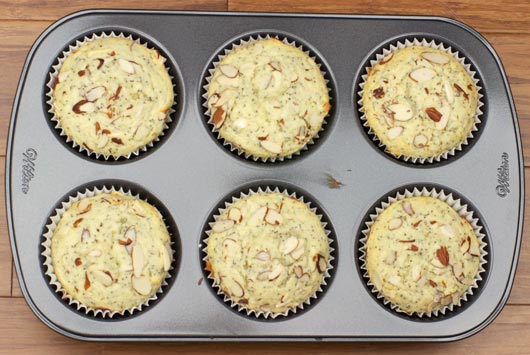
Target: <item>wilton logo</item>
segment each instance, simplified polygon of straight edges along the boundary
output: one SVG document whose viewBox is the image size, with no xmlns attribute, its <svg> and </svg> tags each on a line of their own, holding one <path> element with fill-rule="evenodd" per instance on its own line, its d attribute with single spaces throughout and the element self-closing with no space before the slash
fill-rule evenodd
<svg viewBox="0 0 530 355">
<path fill-rule="evenodd" d="M 37 152 L 34 148 L 29 148 L 23 153 L 22 178 L 22 193 L 27 194 L 30 188 L 29 183 L 35 176 L 35 161 L 37 157 Z"/>
<path fill-rule="evenodd" d="M 502 197 L 506 197 L 509 192 L 510 194 L 509 183 L 509 157 L 508 153 L 504 152 L 501 156 L 501 164 L 497 171 L 497 180 L 498 184 L 496 188 L 496 192 L 498 196 Z"/>
</svg>

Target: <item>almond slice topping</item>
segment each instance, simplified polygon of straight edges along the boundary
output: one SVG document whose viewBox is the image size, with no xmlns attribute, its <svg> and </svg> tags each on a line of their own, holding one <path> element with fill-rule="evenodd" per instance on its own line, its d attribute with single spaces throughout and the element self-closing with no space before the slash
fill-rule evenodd
<svg viewBox="0 0 530 355">
<path fill-rule="evenodd" d="M 406 121 L 410 120 L 413 116 L 413 112 L 411 106 L 407 103 L 399 103 L 397 104 L 392 104 L 387 107 L 391 112 L 392 110 L 393 115 L 392 115 L 394 120 L 402 121 Z"/>
<path fill-rule="evenodd" d="M 241 222 L 243 217 L 240 209 L 233 207 L 234 208 L 230 208 L 228 212 L 228 218 L 232 220 L 236 223 L 237 223 Z"/>
<path fill-rule="evenodd" d="M 467 253 L 470 249 L 470 245 L 471 245 L 469 236 L 466 239 L 462 241 L 460 248 L 460 250 L 462 253 L 463 254 Z"/>
<path fill-rule="evenodd" d="M 396 126 L 391 128 L 387 131 L 387 137 L 391 140 L 393 140 L 402 134 L 404 128 L 400 126 Z"/>
<path fill-rule="evenodd" d="M 142 276 L 138 277 L 134 276 L 131 279 L 133 289 L 140 294 L 144 296 L 150 295 L 151 291 L 151 285 L 149 280 L 147 276 Z"/>
<path fill-rule="evenodd" d="M 274 154 L 281 154 L 282 152 L 282 147 L 278 143 L 268 140 L 262 140 L 261 142 L 260 140 L 260 145 L 266 150 Z"/>
<path fill-rule="evenodd" d="M 418 148 L 423 148 L 427 145 L 428 141 L 428 137 L 422 134 L 418 134 L 414 137 L 413 144 Z"/>
<path fill-rule="evenodd" d="M 282 272 L 283 270 L 283 266 L 280 264 L 276 264 L 272 269 L 268 277 L 269 281 L 272 281 L 278 278 Z"/>
<path fill-rule="evenodd" d="M 414 213 L 414 211 L 410 202 L 408 201 L 403 201 L 402 206 L 403 209 L 405 213 L 406 213 L 410 216 L 412 216 Z"/>
<path fill-rule="evenodd" d="M 233 220 L 217 220 L 212 227 L 212 230 L 217 233 L 221 233 L 226 231 L 232 228 L 234 225 L 235 224 Z"/>
<path fill-rule="evenodd" d="M 113 278 L 111 277 L 110 273 L 99 270 L 94 270 L 92 273 L 94 277 L 94 279 L 106 287 L 111 286 L 113 282 Z"/>
<path fill-rule="evenodd" d="M 216 80 L 220 85 L 228 87 L 238 87 L 239 85 L 239 77 L 236 76 L 236 77 L 231 78 L 224 75 L 219 75 L 216 79 Z"/>
<path fill-rule="evenodd" d="M 214 125 L 216 129 L 220 129 L 222 126 L 226 118 L 226 113 L 223 108 L 224 107 L 220 107 L 216 109 L 212 117 L 212 122 Z"/>
<path fill-rule="evenodd" d="M 305 251 L 305 247 L 304 246 L 305 242 L 302 238 L 300 241 L 299 239 L 298 245 L 296 249 L 290 253 L 291 257 L 295 260 L 297 260 L 303 255 Z"/>
<path fill-rule="evenodd" d="M 81 234 L 81 241 L 84 243 L 88 243 L 91 238 L 91 237 L 90 233 L 88 229 L 83 229 L 82 233 Z"/>
<path fill-rule="evenodd" d="M 293 271 L 294 271 L 295 274 L 297 278 L 300 278 L 303 274 L 303 268 L 299 265 L 297 266 L 295 266 Z"/>
<path fill-rule="evenodd" d="M 97 250 L 93 250 L 88 253 L 89 256 L 94 257 L 100 257 L 102 254 L 101 250 L 95 249 Z"/>
<path fill-rule="evenodd" d="M 127 60 L 120 58 L 118 61 L 120 68 L 124 71 L 129 74 L 135 74 L 136 72 L 135 67 L 133 63 Z"/>
<path fill-rule="evenodd" d="M 132 249 L 132 255 L 131 253 L 134 273 L 134 276 L 139 277 L 141 276 L 144 266 L 145 262 L 143 250 L 141 246 L 139 245 L 135 245 Z"/>
<path fill-rule="evenodd" d="M 396 261 L 397 256 L 397 252 L 395 251 L 389 251 L 384 261 L 386 264 L 391 265 Z"/>
<path fill-rule="evenodd" d="M 480 253 L 479 247 L 478 244 L 474 243 L 470 243 L 469 254 L 473 255 L 471 256 L 479 257 Z"/>
<path fill-rule="evenodd" d="M 92 203 L 87 199 L 83 199 L 79 201 L 77 207 L 79 211 L 77 214 L 82 214 L 86 213 L 91 209 L 92 205 Z"/>
<path fill-rule="evenodd" d="M 393 230 L 395 230 L 401 227 L 402 223 L 403 223 L 402 218 L 392 218 L 388 223 L 388 229 L 392 231 Z"/>
<path fill-rule="evenodd" d="M 86 99 L 91 102 L 95 101 L 104 95 L 106 91 L 106 88 L 103 86 L 96 86 L 88 91 L 86 94 Z"/>
<path fill-rule="evenodd" d="M 256 255 L 256 259 L 260 260 L 261 261 L 265 261 L 265 262 L 270 260 L 270 254 L 266 251 L 261 251 Z"/>
<path fill-rule="evenodd" d="M 453 88 L 447 79 L 444 79 L 443 82 L 444 89 L 447 100 L 449 103 L 453 103 L 454 101 L 454 95 Z"/>
<path fill-rule="evenodd" d="M 421 55 L 423 58 L 432 63 L 442 65 L 446 64 L 450 61 L 449 56 L 434 52 L 423 52 Z"/>
<path fill-rule="evenodd" d="M 317 259 L 316 265 L 318 270 L 320 273 L 324 273 L 327 268 L 327 262 L 325 258 L 322 255 L 318 254 Z"/>
<path fill-rule="evenodd" d="M 257 275 L 256 279 L 259 281 L 264 281 L 269 279 L 270 271 L 264 271 Z"/>
<path fill-rule="evenodd" d="M 244 290 L 241 284 L 237 281 L 230 278 L 226 278 L 225 280 L 224 278 L 224 283 L 226 286 L 228 290 L 229 295 L 233 297 L 237 297 L 238 298 L 243 296 L 244 294 Z"/>
<path fill-rule="evenodd" d="M 441 246 L 436 252 L 436 255 L 441 264 L 445 267 L 446 266 L 449 264 L 449 256 L 447 248 L 445 246 Z"/>
<path fill-rule="evenodd" d="M 294 237 L 295 236 L 290 236 L 280 244 L 280 251 L 284 254 L 289 254 L 295 250 L 298 246 L 299 242 L 298 238 Z"/>
<path fill-rule="evenodd" d="M 237 75 L 238 77 L 239 72 L 237 68 L 231 65 L 220 65 L 219 68 L 223 75 L 224 75 L 229 78 L 235 78 Z"/>
<path fill-rule="evenodd" d="M 453 227 L 449 225 L 444 224 L 440 226 L 440 230 L 443 235 L 447 237 L 452 238 L 455 236 L 455 231 Z"/>
<path fill-rule="evenodd" d="M 208 98 L 207 105 L 209 108 L 216 107 L 217 107 L 216 104 L 219 100 L 220 99 L 220 95 L 218 94 L 213 94 Z"/>
<path fill-rule="evenodd" d="M 265 206 L 263 206 L 258 209 L 252 214 L 251 220 L 255 221 L 256 220 L 260 220 L 260 221 L 264 220 L 265 216 L 267 213 L 268 208 Z"/>
<path fill-rule="evenodd" d="M 409 73 L 409 78 L 416 82 L 423 82 L 428 81 L 432 79 L 436 76 L 436 72 L 432 69 L 423 67 L 421 68 L 416 69 Z"/>
<path fill-rule="evenodd" d="M 278 225 L 282 223 L 283 222 L 283 218 L 281 214 L 275 210 L 271 209 L 268 209 L 266 214 L 265 217 L 265 221 L 270 224 L 273 225 Z"/>
</svg>

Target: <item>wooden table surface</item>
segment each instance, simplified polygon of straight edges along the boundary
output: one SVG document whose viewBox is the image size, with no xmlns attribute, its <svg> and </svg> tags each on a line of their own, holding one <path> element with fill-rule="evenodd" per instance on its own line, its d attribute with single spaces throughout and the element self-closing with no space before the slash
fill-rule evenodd
<svg viewBox="0 0 530 355">
<path fill-rule="evenodd" d="M 418 0 L 325 1 L 321 0 L 294 1 L 284 0 L 268 0 L 259 2 L 254 0 L 170 0 L 153 1 L 133 0 L 108 1 L 94 0 L 87 3 L 80 0 L 0 0 L 0 77 L 3 81 L 0 87 L 0 179 L 4 176 L 6 138 L 12 104 L 22 67 L 28 51 L 38 35 L 54 21 L 72 12 L 88 8 L 131 8 L 146 9 L 285 12 L 372 14 L 435 15 L 450 17 L 464 22 L 482 33 L 498 52 L 505 67 L 516 104 L 524 149 L 526 175 L 530 176 L 530 94 L 530 1 L 515 0 L 447 1 L 425 0 L 420 5 Z M 530 354 L 530 244 L 525 236 L 530 230 L 529 222 L 530 208 L 525 213 L 525 230 L 515 283 L 506 307 L 495 321 L 479 334 L 458 342 L 438 344 L 366 343 L 142 343 L 91 343 L 72 340 L 50 330 L 34 316 L 23 299 L 13 267 L 5 219 L 4 186 L 2 182 L 0 189 L 0 288 L 0 353 L 19 354 L 133 354 L 147 353 L 162 354 L 175 352 L 221 354 L 314 354 L 318 353 L 333 354 L 343 353 L 404 354 L 414 351 L 432 354 Z"/>
</svg>

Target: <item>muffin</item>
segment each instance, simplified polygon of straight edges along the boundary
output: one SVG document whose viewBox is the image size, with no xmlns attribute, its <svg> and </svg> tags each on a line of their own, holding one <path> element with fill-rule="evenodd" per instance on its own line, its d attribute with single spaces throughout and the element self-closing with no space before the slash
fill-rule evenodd
<svg viewBox="0 0 530 355">
<path fill-rule="evenodd" d="M 480 249 L 478 240 L 470 223 L 445 202 L 431 196 L 415 196 L 393 202 L 379 214 L 370 229 L 366 245 L 366 268 L 371 282 L 380 294 L 400 310 L 409 314 L 416 313 L 430 313 L 451 304 L 457 304 L 461 298 L 474 283 L 479 270 L 480 260 Z"/>
<path fill-rule="evenodd" d="M 207 243 L 207 262 L 206 267 L 214 281 L 214 286 L 219 286 L 222 291 L 233 303 L 257 314 L 284 314 L 308 301 L 320 288 L 328 269 L 330 257 L 330 249 L 326 231 L 324 230 L 319 217 L 302 202 L 283 193 L 272 192 L 252 194 L 233 203 L 222 212 L 212 226 Z"/>
<path fill-rule="evenodd" d="M 157 139 L 166 126 L 166 122 L 169 118 L 169 111 L 174 102 L 174 94 L 172 81 L 164 64 L 165 60 L 157 50 L 151 49 L 130 39 L 115 37 L 108 37 L 86 42 L 67 56 L 60 68 L 54 87 L 52 101 L 55 118 L 64 132 L 73 142 L 89 151 L 108 157 L 127 157 Z"/>
<path fill-rule="evenodd" d="M 478 102 L 478 92 L 473 80 L 464 67 L 454 56 L 441 50 L 422 46 L 411 46 L 398 49 L 383 58 L 369 69 L 362 92 L 362 104 L 368 125 L 380 141 L 392 155 L 416 158 L 429 158 L 436 157 L 457 147 L 469 136 L 474 125 Z"/>
<path fill-rule="evenodd" d="M 108 310 L 112 312 L 122 312 L 144 304 L 158 291 L 163 281 L 168 275 L 172 260 L 172 250 L 170 246 L 170 237 L 161 215 L 155 207 L 137 198 L 112 191 L 84 198 L 72 204 L 62 215 L 53 233 L 50 246 L 53 271 L 62 287 L 67 298 L 71 298 L 92 309 Z"/>
<path fill-rule="evenodd" d="M 324 77 L 314 60 L 301 50 L 274 38 L 252 41 L 237 47 L 226 55 L 216 67 L 210 80 L 207 92 L 207 103 L 214 128 L 225 141 L 249 156 L 263 159 L 287 157 L 299 151 L 317 135 L 330 109 L 328 90 Z"/>
</svg>

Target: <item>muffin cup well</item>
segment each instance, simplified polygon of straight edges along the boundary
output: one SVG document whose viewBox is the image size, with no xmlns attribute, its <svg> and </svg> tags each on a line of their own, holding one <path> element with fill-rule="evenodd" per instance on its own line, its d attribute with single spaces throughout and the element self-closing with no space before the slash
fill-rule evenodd
<svg viewBox="0 0 530 355">
<path fill-rule="evenodd" d="M 359 90 L 356 94 L 359 96 L 358 105 L 358 111 L 361 113 L 360 118 L 365 129 L 374 142 L 387 154 L 402 161 L 417 164 L 430 164 L 448 159 L 454 156 L 466 146 L 475 136 L 474 132 L 477 132 L 481 123 L 481 117 L 483 113 L 481 109 L 484 104 L 482 100 L 484 96 L 482 93 L 482 87 L 478 85 L 480 80 L 476 77 L 476 72 L 472 69 L 470 64 L 465 63 L 466 58 L 447 44 L 433 40 L 413 38 L 412 40 L 406 39 L 395 42 L 376 54 L 376 59 L 369 62 L 370 66 L 366 67 L 359 83 Z M 447 53 L 454 57 L 463 67 L 474 83 L 478 93 L 478 98 L 476 111 L 474 117 L 474 121 L 470 131 L 463 141 L 458 144 L 457 146 L 432 157 L 415 157 L 404 155 L 396 155 L 387 150 L 386 145 L 382 142 L 371 128 L 364 113 L 363 98 L 363 89 L 370 69 L 384 58 L 397 50 L 413 46 L 420 46 L 428 48 L 437 49 Z"/>
<path fill-rule="evenodd" d="M 471 297 L 479 287 L 479 283 L 483 280 L 483 276 L 487 262 L 486 257 L 488 254 L 487 250 L 486 237 L 482 230 L 483 229 L 478 218 L 474 216 L 473 210 L 451 193 L 447 193 L 442 189 L 424 187 L 420 189 L 415 187 L 412 189 L 408 189 L 389 196 L 375 208 L 375 213 L 369 215 L 365 223 L 366 228 L 362 230 L 362 236 L 359 241 L 359 260 L 361 273 L 369 289 L 378 299 L 382 300 L 383 304 L 398 313 L 410 316 L 415 316 L 419 318 L 426 317 L 431 318 L 446 314 L 455 310 L 455 306 L 459 307 Z M 463 218 L 470 223 L 478 240 L 480 253 L 479 268 L 471 286 L 466 291 L 458 300 L 458 302 L 436 309 L 431 312 L 406 312 L 400 309 L 398 305 L 394 304 L 387 299 L 384 295 L 380 293 L 370 279 L 367 268 L 366 261 L 366 252 L 368 238 L 370 234 L 370 228 L 382 212 L 392 203 L 411 197 L 416 197 L 419 196 L 433 197 L 448 204 L 452 208 Z"/>
<path fill-rule="evenodd" d="M 220 207 L 217 214 L 213 214 L 213 222 L 209 222 L 207 226 L 211 227 L 205 231 L 206 236 L 202 241 L 205 245 L 202 251 L 205 255 L 202 259 L 203 267 L 207 272 L 207 276 L 210 281 L 212 286 L 216 291 L 217 295 L 223 296 L 223 301 L 231 307 L 248 316 L 253 316 L 256 318 L 274 319 L 280 316 L 287 317 L 290 313 L 295 314 L 299 311 L 304 311 L 304 305 L 310 306 L 311 302 L 319 297 L 318 294 L 324 291 L 323 287 L 328 285 L 327 279 L 329 280 L 333 268 L 332 261 L 335 260 L 334 253 L 335 250 L 332 245 L 334 241 L 330 236 L 332 232 L 326 228 L 328 223 L 323 221 L 322 222 L 323 214 L 317 214 L 319 208 L 315 207 L 311 207 L 311 202 L 305 202 L 303 196 L 299 196 L 294 192 L 290 192 L 286 189 L 281 190 L 277 187 L 272 188 L 268 186 L 264 188 L 259 187 L 254 191 L 252 188 L 248 190 L 248 193 L 242 192 L 238 194 L 234 194 L 224 202 L 224 208 Z M 221 214 L 237 201 L 259 193 L 280 193 L 284 195 L 295 199 L 305 204 L 310 210 L 318 216 L 321 221 L 321 225 L 324 230 L 328 240 L 330 251 L 330 256 L 327 262 L 327 267 L 323 274 L 323 279 L 317 291 L 306 300 L 295 307 L 292 307 L 281 313 L 258 311 L 249 309 L 242 304 L 235 302 L 227 295 L 223 291 L 220 285 L 216 281 L 212 273 L 206 270 L 206 266 L 209 260 L 208 255 L 208 240 L 212 231 L 211 229 Z"/>
<path fill-rule="evenodd" d="M 55 209 L 53 213 L 49 218 L 43 236 L 43 240 L 41 244 L 43 251 L 41 254 L 44 259 L 44 274 L 48 277 L 48 281 L 53 290 L 64 300 L 78 311 L 83 312 L 87 315 L 104 318 L 112 318 L 118 315 L 121 316 L 131 315 L 142 310 L 147 307 L 154 301 L 158 299 L 158 295 L 163 293 L 163 288 L 168 285 L 168 281 L 172 276 L 172 272 L 175 268 L 174 265 L 175 257 L 174 242 L 170 233 L 171 259 L 171 266 L 157 291 L 146 301 L 138 305 L 120 312 L 103 309 L 98 309 L 90 307 L 73 298 L 62 286 L 54 272 L 51 254 L 51 243 L 55 229 L 64 213 L 76 202 L 84 198 L 96 196 L 105 193 L 117 192 L 127 196 L 131 196 L 141 199 L 138 194 L 134 195 L 131 191 L 120 188 L 117 190 L 113 187 L 108 187 L 104 186 L 103 188 L 94 187 L 93 189 L 86 189 L 71 195 L 66 199 L 61 202 L 61 206 Z"/>
<path fill-rule="evenodd" d="M 256 162 L 259 161 L 266 163 L 280 162 L 291 159 L 296 156 L 300 156 L 301 153 L 308 150 L 310 146 L 314 145 L 328 124 L 327 119 L 330 118 L 334 109 L 332 102 L 333 98 L 333 92 L 328 73 L 324 71 L 325 67 L 320 59 L 302 44 L 298 43 L 296 40 L 281 34 L 263 33 L 259 33 L 246 36 L 235 41 L 221 51 L 210 64 L 204 78 L 201 96 L 202 100 L 203 113 L 207 119 L 207 125 L 210 126 L 211 132 L 218 141 L 231 152 L 248 160 Z M 327 115 L 324 117 L 322 125 L 318 133 L 313 137 L 298 151 L 290 155 L 282 157 L 258 157 L 246 152 L 238 146 L 223 138 L 215 127 L 211 111 L 208 105 L 208 88 L 219 63 L 231 52 L 237 48 L 261 40 L 265 40 L 275 38 L 286 44 L 299 49 L 311 58 L 317 65 L 325 81 L 327 87 L 331 108 Z"/>
<path fill-rule="evenodd" d="M 60 119 L 56 115 L 53 97 L 55 85 L 58 79 L 60 72 L 60 68 L 68 56 L 81 47 L 85 43 L 104 38 L 118 38 L 129 39 L 150 49 L 159 50 L 155 46 L 140 38 L 131 34 L 126 34 L 122 32 L 117 32 L 112 31 L 108 32 L 96 32 L 77 40 L 74 44 L 70 44 L 67 49 L 62 52 L 56 59 L 57 63 L 52 66 L 49 73 L 49 78 L 46 84 L 47 89 L 46 96 L 46 101 L 51 122 L 55 123 L 54 128 L 62 139 L 70 146 L 80 153 L 84 153 L 91 158 L 115 161 L 122 159 L 128 160 L 133 156 L 137 156 L 153 147 L 167 131 L 173 121 L 172 117 L 175 113 L 177 104 L 176 97 L 177 96 L 175 78 L 173 75 L 169 74 L 172 83 L 174 94 L 174 101 L 164 120 L 165 124 L 163 129 L 158 137 L 145 145 L 126 155 L 118 156 L 108 155 L 95 152 L 80 144 L 71 139 L 62 128 Z M 170 68 L 166 65 L 166 70 L 170 73 Z M 167 63 L 168 58 L 165 58 Z"/>
</svg>

